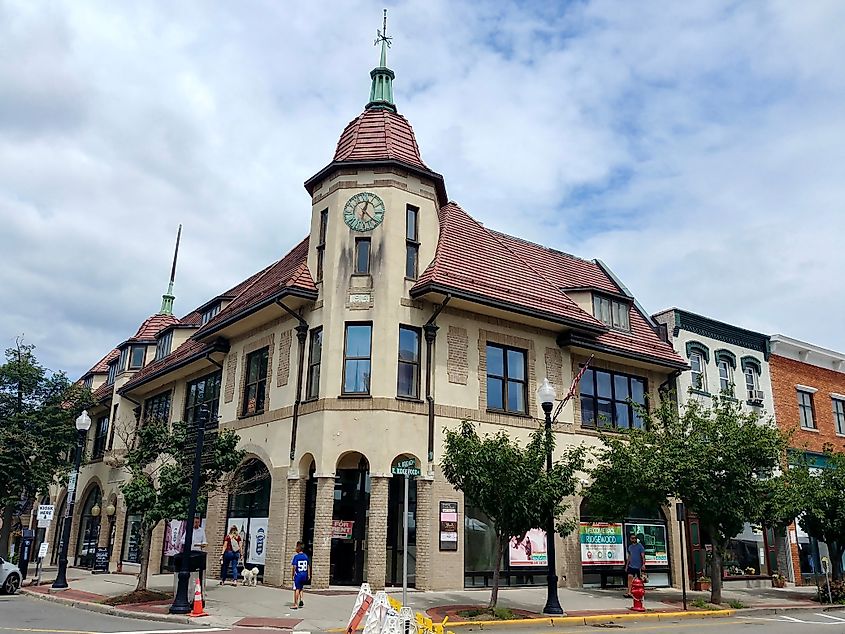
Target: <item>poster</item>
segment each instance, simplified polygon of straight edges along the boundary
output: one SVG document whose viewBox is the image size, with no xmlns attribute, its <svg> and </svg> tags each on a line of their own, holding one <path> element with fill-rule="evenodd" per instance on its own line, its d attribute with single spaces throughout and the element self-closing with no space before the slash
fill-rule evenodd
<svg viewBox="0 0 845 634">
<path fill-rule="evenodd" d="M 668 565 L 668 555 L 666 531 L 666 527 L 661 524 L 627 524 L 626 534 L 635 533 L 638 539 L 643 545 L 645 549 L 645 560 L 646 564 L 662 566 Z"/>
<path fill-rule="evenodd" d="M 616 523 L 597 523 L 581 522 L 579 526 L 579 539 L 581 547 L 581 565 L 618 566 L 625 566 L 625 553 L 622 524 Z"/>
<path fill-rule="evenodd" d="M 268 518 L 251 518 L 249 524 L 249 538 L 246 544 L 246 549 L 245 562 L 249 564 L 264 565 L 267 548 L 267 540 Z"/>
<path fill-rule="evenodd" d="M 174 556 L 180 553 L 183 547 L 185 530 L 185 522 L 182 520 L 168 520 L 165 524 L 165 531 L 163 551 L 163 556 Z"/>
<path fill-rule="evenodd" d="M 441 501 L 439 513 L 439 549 L 442 551 L 456 551 L 458 548 L 458 503 Z"/>
<path fill-rule="evenodd" d="M 516 537 L 511 538 L 508 549 L 509 562 L 511 566 L 547 566 L 547 537 L 545 532 L 541 529 L 530 529 L 521 540 Z"/>
<path fill-rule="evenodd" d="M 352 532 L 354 524 L 354 521 L 336 520 L 332 520 L 332 539 L 352 539 Z"/>
</svg>

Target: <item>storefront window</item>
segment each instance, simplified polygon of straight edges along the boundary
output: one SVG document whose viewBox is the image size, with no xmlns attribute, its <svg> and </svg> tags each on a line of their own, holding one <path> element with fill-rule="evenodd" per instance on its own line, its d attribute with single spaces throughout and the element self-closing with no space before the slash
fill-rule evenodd
<svg viewBox="0 0 845 634">
<path fill-rule="evenodd" d="M 262 462 L 253 459 L 243 467 L 236 493 L 230 495 L 227 518 L 227 528 L 232 525 L 237 525 L 243 541 L 244 556 L 243 563 L 258 566 L 262 573 L 265 562 L 268 542 L 268 525 L 271 483 L 270 473 Z"/>
<path fill-rule="evenodd" d="M 139 564 L 141 561 L 142 529 L 141 525 L 142 515 L 128 514 L 126 521 L 123 543 L 122 561 L 128 563 L 134 563 Z"/>
<path fill-rule="evenodd" d="M 747 576 L 764 574 L 765 566 L 765 554 L 763 530 L 746 522 L 742 532 L 729 541 L 723 564 L 724 566 L 725 576 Z"/>
</svg>

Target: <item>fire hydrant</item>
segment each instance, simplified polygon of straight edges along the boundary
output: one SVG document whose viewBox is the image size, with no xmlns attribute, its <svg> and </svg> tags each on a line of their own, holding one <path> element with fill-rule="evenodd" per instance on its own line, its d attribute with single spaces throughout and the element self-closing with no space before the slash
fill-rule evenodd
<svg viewBox="0 0 845 634">
<path fill-rule="evenodd" d="M 645 594 L 645 589 L 643 581 L 639 578 L 635 578 L 632 583 L 631 588 L 631 593 L 633 600 L 633 605 L 630 609 L 633 611 L 641 612 L 645 612 L 646 610 L 644 606 L 643 601 Z"/>
</svg>

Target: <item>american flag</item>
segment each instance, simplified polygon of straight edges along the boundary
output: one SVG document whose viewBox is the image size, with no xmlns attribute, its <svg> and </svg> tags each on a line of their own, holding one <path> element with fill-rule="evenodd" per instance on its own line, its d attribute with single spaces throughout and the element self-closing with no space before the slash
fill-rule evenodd
<svg viewBox="0 0 845 634">
<path fill-rule="evenodd" d="M 587 361 L 583 364 L 581 368 L 574 378 L 566 395 L 558 404 L 552 417 L 552 421 L 556 420 L 565 405 L 576 393 L 579 387 L 579 384 L 581 379 L 588 368 L 593 358 L 591 354 Z"/>
</svg>

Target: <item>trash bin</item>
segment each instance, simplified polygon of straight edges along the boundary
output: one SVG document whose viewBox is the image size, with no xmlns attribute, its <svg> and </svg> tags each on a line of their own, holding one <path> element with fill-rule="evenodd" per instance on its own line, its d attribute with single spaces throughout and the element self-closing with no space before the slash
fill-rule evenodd
<svg viewBox="0 0 845 634">
<path fill-rule="evenodd" d="M 205 575 L 207 555 L 204 551 L 195 551 L 189 552 L 189 566 L 190 576 L 188 586 L 188 602 L 193 603 L 195 593 L 196 581 L 199 579 L 203 602 L 205 605 Z M 178 575 L 182 565 L 183 553 L 179 553 L 173 557 L 174 566 L 173 583 L 173 594 L 175 598 L 178 585 Z"/>
</svg>

